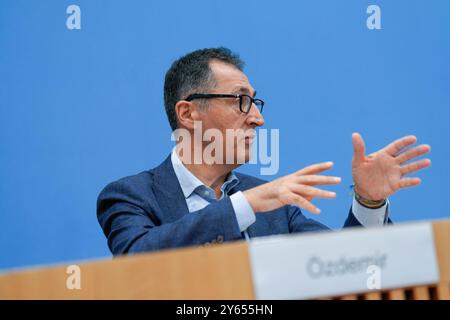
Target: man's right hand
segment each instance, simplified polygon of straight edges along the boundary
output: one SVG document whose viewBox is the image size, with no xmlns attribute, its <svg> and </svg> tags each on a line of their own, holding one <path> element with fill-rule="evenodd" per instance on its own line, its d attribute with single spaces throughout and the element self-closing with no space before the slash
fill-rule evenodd
<svg viewBox="0 0 450 320">
<path fill-rule="evenodd" d="M 294 173 L 245 191 L 243 193 L 251 206 L 254 212 L 265 212 L 277 209 L 285 205 L 293 204 L 311 212 L 317 214 L 321 213 L 319 209 L 310 202 L 315 198 L 322 198 L 331 199 L 336 197 L 336 193 L 313 187 L 311 186 L 316 185 L 337 184 L 341 182 L 341 178 L 337 177 L 319 175 L 317 174 L 333 167 L 333 162 L 325 162 L 306 167 Z"/>
</svg>

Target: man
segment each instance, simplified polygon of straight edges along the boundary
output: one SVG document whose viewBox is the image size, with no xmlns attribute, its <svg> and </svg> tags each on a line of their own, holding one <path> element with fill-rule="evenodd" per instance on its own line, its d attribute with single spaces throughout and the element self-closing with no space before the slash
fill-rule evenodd
<svg viewBox="0 0 450 320">
<path fill-rule="evenodd" d="M 327 230 L 326 226 L 304 216 L 301 208 L 317 214 L 321 211 L 311 202 L 315 198 L 334 198 L 336 193 L 323 190 L 314 186 L 340 183 L 340 178 L 318 174 L 331 168 L 333 164 L 328 162 L 311 165 L 294 173 L 269 182 L 232 171 L 240 165 L 236 154 L 244 154 L 245 161 L 249 160 L 252 140 L 252 130 L 264 124 L 262 113 L 263 101 L 255 98 L 256 92 L 243 72 L 243 63 L 237 55 L 224 48 L 196 50 L 175 61 L 166 74 L 164 90 L 165 109 L 173 131 L 182 130 L 190 134 L 182 138 L 188 142 L 182 149 L 182 142 L 178 141 L 170 156 L 159 167 L 111 183 L 99 195 L 97 206 L 98 220 L 108 240 L 109 247 L 113 254 L 133 253 L 192 245 L 247 239 L 266 235 Z M 421 179 L 404 177 L 432 164 L 429 159 L 405 163 L 430 151 L 430 146 L 424 145 L 402 150 L 416 142 L 415 136 L 407 136 L 366 157 L 364 143 L 360 134 L 354 133 L 352 139 L 354 150 L 352 165 L 355 196 L 345 226 L 378 226 L 388 222 L 388 197 L 401 189 L 418 185 Z M 227 130 L 239 130 L 250 133 L 233 139 L 224 144 L 222 153 L 216 149 L 216 158 L 223 160 L 232 152 L 234 161 L 193 161 L 193 156 L 198 148 L 205 150 L 211 142 L 193 139 L 200 122 L 202 133 L 211 128 L 225 134 Z"/>
</svg>

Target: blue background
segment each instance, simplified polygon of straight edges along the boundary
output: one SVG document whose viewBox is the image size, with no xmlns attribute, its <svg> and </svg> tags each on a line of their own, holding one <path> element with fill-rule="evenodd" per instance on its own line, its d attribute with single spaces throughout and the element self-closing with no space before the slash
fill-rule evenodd
<svg viewBox="0 0 450 320">
<path fill-rule="evenodd" d="M 0 269 L 82 260 L 110 256 L 104 236 L 96 220 L 95 207 L 98 193 L 109 182 L 153 167 L 162 161 L 171 150 L 170 132 L 163 106 L 163 76 L 174 59 L 194 49 L 223 45 L 239 53 L 247 63 L 246 72 L 261 98 L 265 99 L 265 128 L 280 128 L 280 176 L 316 162 L 332 160 L 336 163 L 330 174 L 342 176 L 342 185 L 331 188 L 339 193 L 337 199 L 316 201 L 323 213 L 318 216 L 305 213 L 334 228 L 341 228 L 351 202 L 348 187 L 351 183 L 352 131 L 361 131 L 369 153 L 404 135 L 416 134 L 420 142 L 432 145 L 432 167 L 418 174 L 424 181 L 419 187 L 403 190 L 391 197 L 392 218 L 397 222 L 449 217 L 447 198 L 450 120 L 450 1 L 316 1 L 86 1 L 35 1 L 1 0 L 0 9 Z M 368 4 L 380 5 L 382 13 L 382 30 L 367 30 Z M 71 3 L 81 6 L 81 30 L 68 30 L 66 9 Z M 241 171 L 258 175 L 259 168 L 248 164 Z"/>
</svg>

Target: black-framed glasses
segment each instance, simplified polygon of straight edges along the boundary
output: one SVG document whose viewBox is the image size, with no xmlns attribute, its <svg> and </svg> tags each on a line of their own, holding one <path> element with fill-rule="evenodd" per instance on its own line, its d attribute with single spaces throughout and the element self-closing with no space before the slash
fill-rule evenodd
<svg viewBox="0 0 450 320">
<path fill-rule="evenodd" d="M 230 98 L 239 99 L 239 107 L 241 112 L 245 113 L 249 112 L 253 104 L 256 106 L 260 113 L 262 113 L 264 104 L 263 100 L 254 98 L 249 95 L 243 94 L 214 94 L 200 93 L 196 93 L 190 95 L 184 100 L 189 101 L 196 99 L 202 99 L 225 98 Z"/>
</svg>

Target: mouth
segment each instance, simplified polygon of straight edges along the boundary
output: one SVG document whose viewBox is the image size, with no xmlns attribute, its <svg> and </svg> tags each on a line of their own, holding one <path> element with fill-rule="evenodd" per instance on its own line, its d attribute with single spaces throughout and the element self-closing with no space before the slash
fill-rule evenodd
<svg viewBox="0 0 450 320">
<path fill-rule="evenodd" d="M 243 132 L 238 133 L 237 140 L 237 141 L 241 141 L 245 142 L 246 145 L 249 145 L 253 143 L 256 138 L 256 134 L 255 130 L 250 130 L 248 129 Z"/>
<path fill-rule="evenodd" d="M 253 135 L 249 136 L 246 136 L 245 139 L 244 138 L 246 144 L 250 144 L 253 143 L 254 139 L 255 136 Z"/>
</svg>

